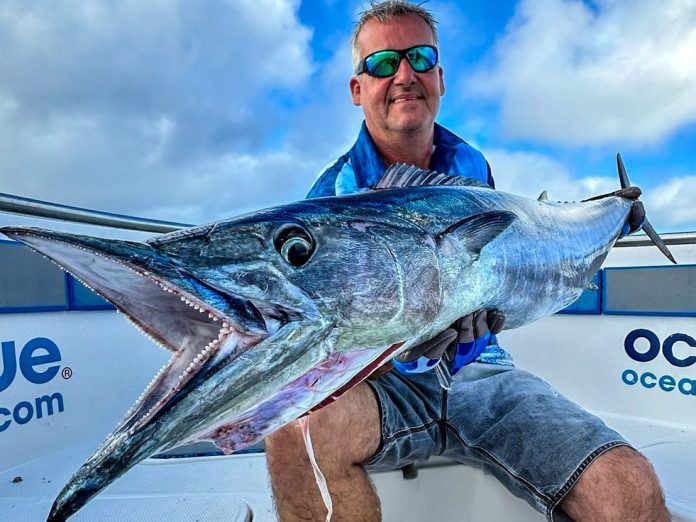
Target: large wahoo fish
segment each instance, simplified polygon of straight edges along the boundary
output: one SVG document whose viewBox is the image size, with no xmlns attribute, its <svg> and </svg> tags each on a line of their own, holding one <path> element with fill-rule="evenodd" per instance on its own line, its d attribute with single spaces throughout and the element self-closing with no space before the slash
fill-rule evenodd
<svg viewBox="0 0 696 522">
<path fill-rule="evenodd" d="M 65 520 L 118 477 L 150 455 L 188 441 L 211 440 L 226 452 L 248 447 L 281 426 L 344 393 L 393 356 L 436 335 L 460 317 L 477 309 L 497 309 L 506 316 L 506 328 L 515 328 L 555 312 L 573 302 L 588 285 L 622 231 L 641 190 L 630 186 L 619 158 L 623 190 L 583 202 L 563 203 L 533 200 L 493 190 L 472 181 L 401 166 L 390 168 L 374 191 L 355 195 L 307 200 L 157 237 L 144 243 L 103 239 L 29 228 L 1 228 L 0 232 L 47 256 L 102 295 L 173 356 L 97 452 L 77 472 L 55 500 L 48 521 Z M 645 228 L 667 255 L 668 250 L 646 221 Z"/>
</svg>

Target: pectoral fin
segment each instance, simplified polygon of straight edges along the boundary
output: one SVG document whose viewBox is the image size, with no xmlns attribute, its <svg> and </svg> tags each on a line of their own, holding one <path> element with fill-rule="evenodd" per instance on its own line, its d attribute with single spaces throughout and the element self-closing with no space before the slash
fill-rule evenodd
<svg viewBox="0 0 696 522">
<path fill-rule="evenodd" d="M 471 216 L 450 226 L 436 236 L 436 241 L 440 246 L 446 239 L 454 238 L 464 244 L 467 250 L 474 258 L 478 258 L 482 249 L 488 244 L 494 240 L 510 226 L 517 217 L 514 213 L 506 211 L 491 211 Z"/>
</svg>

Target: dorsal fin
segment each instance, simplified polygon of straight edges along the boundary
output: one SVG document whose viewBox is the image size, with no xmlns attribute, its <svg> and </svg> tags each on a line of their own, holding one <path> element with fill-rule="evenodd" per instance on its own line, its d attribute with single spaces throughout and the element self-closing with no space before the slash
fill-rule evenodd
<svg viewBox="0 0 696 522">
<path fill-rule="evenodd" d="M 546 190 L 544 190 L 539 196 L 536 200 L 544 202 L 548 201 L 548 195 Z"/>
<path fill-rule="evenodd" d="M 419 186 L 432 186 L 437 185 L 460 186 L 469 186 L 476 187 L 491 188 L 490 186 L 468 177 L 447 175 L 433 171 L 421 169 L 415 166 L 402 163 L 398 163 L 392 165 L 387 169 L 382 177 L 372 189 L 375 190 Z"/>
</svg>

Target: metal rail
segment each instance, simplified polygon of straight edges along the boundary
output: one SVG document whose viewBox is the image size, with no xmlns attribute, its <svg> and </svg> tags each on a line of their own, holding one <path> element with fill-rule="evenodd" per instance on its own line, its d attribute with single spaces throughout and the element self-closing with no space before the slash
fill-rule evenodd
<svg viewBox="0 0 696 522">
<path fill-rule="evenodd" d="M 667 245 L 673 245 L 696 244 L 696 232 L 679 232 L 675 233 L 665 233 L 659 234 L 660 236 Z M 619 240 L 615 245 L 615 247 L 625 247 L 646 246 L 653 245 L 652 240 L 646 235 L 643 234 L 639 235 L 632 235 Z"/>
<path fill-rule="evenodd" d="M 129 216 L 65 205 L 0 193 L 0 212 L 7 212 L 25 216 L 46 218 L 72 222 L 116 228 L 121 229 L 160 233 L 170 232 L 191 226 L 187 224 Z"/>
</svg>

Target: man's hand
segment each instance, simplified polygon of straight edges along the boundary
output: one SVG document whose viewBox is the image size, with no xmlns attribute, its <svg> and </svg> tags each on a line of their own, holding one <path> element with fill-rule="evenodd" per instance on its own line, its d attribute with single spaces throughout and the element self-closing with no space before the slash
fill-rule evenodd
<svg viewBox="0 0 696 522">
<path fill-rule="evenodd" d="M 461 318 L 448 328 L 430 340 L 410 349 L 393 359 L 393 364 L 400 373 L 408 374 L 413 373 L 420 373 L 433 369 L 443 357 L 449 364 L 449 372 L 453 375 L 464 366 L 476 360 L 488 343 L 491 335 L 495 335 L 501 331 L 504 325 L 505 319 L 503 314 L 494 310 L 480 310 Z"/>
</svg>

